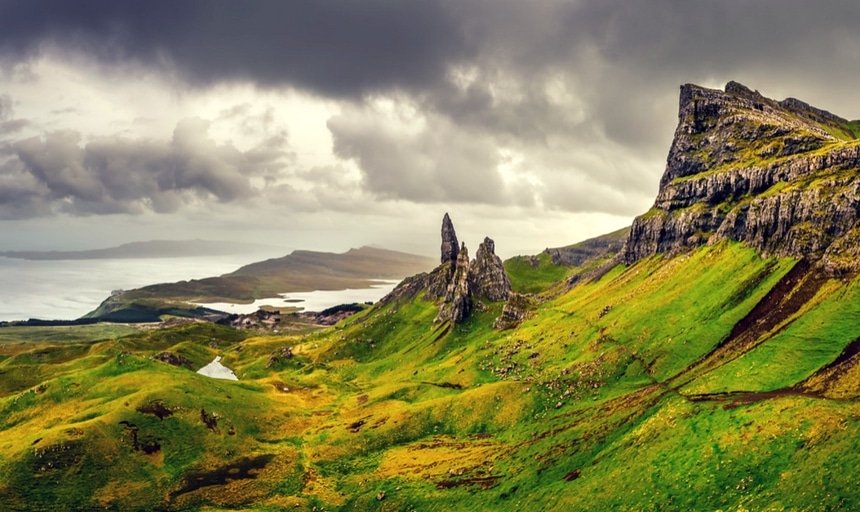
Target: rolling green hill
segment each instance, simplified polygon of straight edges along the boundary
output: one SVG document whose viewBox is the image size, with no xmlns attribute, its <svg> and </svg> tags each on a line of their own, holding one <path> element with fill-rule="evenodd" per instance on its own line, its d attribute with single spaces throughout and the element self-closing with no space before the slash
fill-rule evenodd
<svg viewBox="0 0 860 512">
<path fill-rule="evenodd" d="M 431 272 L 406 279 L 387 298 L 335 326 L 300 335 L 260 335 L 202 322 L 161 329 L 69 331 L 68 339 L 16 331 L 0 343 L 0 509 L 15 510 L 575 510 L 858 510 L 860 501 L 855 468 L 860 464 L 860 280 L 857 267 L 858 167 L 852 158 L 854 144 L 832 115 L 792 101 L 772 102 L 730 83 L 726 91 L 682 89 L 681 119 L 660 196 L 653 210 L 638 218 L 620 246 L 573 261 L 553 260 L 552 253 L 508 260 L 506 282 L 492 263 L 492 240 L 484 240 L 482 259 L 449 258 Z M 719 173 L 706 166 L 694 172 L 681 152 L 711 152 L 715 140 L 745 133 L 758 121 L 783 142 L 796 136 L 812 145 L 762 165 L 722 154 Z M 193 372 L 217 356 L 238 375 L 239 381 L 213 380 Z M 456 323 L 439 315 L 453 300 L 470 303 Z M 780 179 L 750 186 L 755 169 L 767 169 Z M 812 211 L 831 213 L 823 230 L 806 214 Z M 508 297 L 506 301 L 486 299 L 487 282 Z M 681 195 L 681 183 L 706 180 Z M 807 130 L 822 140 L 802 139 Z"/>
</svg>

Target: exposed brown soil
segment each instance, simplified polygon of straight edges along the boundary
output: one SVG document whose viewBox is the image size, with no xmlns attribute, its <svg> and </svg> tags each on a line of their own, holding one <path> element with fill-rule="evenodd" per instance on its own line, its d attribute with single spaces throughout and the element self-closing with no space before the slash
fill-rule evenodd
<svg viewBox="0 0 860 512">
<path fill-rule="evenodd" d="M 492 476 L 478 477 L 473 477 L 454 479 L 448 479 L 437 482 L 436 487 L 439 489 L 449 489 L 464 486 L 476 486 L 486 490 L 491 488 L 497 485 L 498 481 L 501 477 L 497 475 L 490 475 Z"/>
<path fill-rule="evenodd" d="M 152 356 L 153 359 L 161 361 L 171 365 L 188 369 L 193 369 L 193 363 L 185 357 L 168 351 L 164 351 Z M 165 327 L 167 326 L 167 322 L 165 322 Z"/>
<path fill-rule="evenodd" d="M 781 324 L 783 329 L 788 325 L 787 321 L 812 299 L 828 279 L 827 274 L 821 269 L 812 265 L 805 260 L 801 260 L 766 294 L 746 316 L 737 322 L 727 337 L 716 346 L 713 350 L 671 379 L 672 387 L 676 389 L 690 382 L 696 377 L 723 365 L 750 351 L 761 343 L 763 335 L 771 332 Z"/>
<path fill-rule="evenodd" d="M 219 416 L 215 413 L 208 413 L 203 409 L 201 407 L 200 415 L 201 421 L 213 432 L 218 433 L 218 427 L 217 425 Z"/>
<path fill-rule="evenodd" d="M 348 425 L 347 428 L 350 432 L 354 433 L 358 433 L 361 429 L 367 422 L 367 419 L 371 417 L 369 416 L 358 420 Z"/>
<path fill-rule="evenodd" d="M 271 453 L 252 457 L 242 458 L 231 464 L 226 465 L 211 471 L 198 472 L 190 473 L 186 476 L 184 485 L 179 489 L 171 493 L 171 498 L 175 498 L 179 496 L 196 490 L 205 487 L 217 485 L 223 485 L 231 481 L 245 479 L 255 479 L 259 470 L 264 469 L 274 457 Z"/>
<path fill-rule="evenodd" d="M 735 325 L 729 335 L 717 348 L 721 348 L 746 341 L 753 341 L 768 332 L 795 313 L 816 294 L 823 284 L 828 280 L 825 273 L 813 267 L 805 260 L 801 260 L 781 279 L 749 313 Z"/>
<path fill-rule="evenodd" d="M 740 406 L 747 405 L 763 400 L 789 396 L 808 396 L 817 397 L 817 395 L 808 393 L 792 388 L 781 388 L 781 389 L 769 391 L 741 391 L 722 393 L 711 393 L 686 395 L 686 398 L 692 401 L 713 401 L 726 402 L 723 408 L 727 410 L 736 408 Z"/>
<path fill-rule="evenodd" d="M 421 381 L 421 384 L 429 385 L 442 388 L 455 389 L 459 390 L 463 389 L 463 385 L 456 383 L 443 382 L 437 383 L 426 381 Z"/>
<path fill-rule="evenodd" d="M 581 470 L 577 469 L 574 470 L 569 472 L 564 476 L 564 480 L 567 481 L 572 481 L 578 479 L 581 475 Z"/>
<path fill-rule="evenodd" d="M 860 363 L 860 337 L 847 345 L 840 354 L 830 363 L 818 369 L 814 374 L 795 386 L 798 390 L 823 392 L 834 384 L 848 371 Z"/>
<path fill-rule="evenodd" d="M 162 420 L 169 416 L 173 415 L 173 411 L 168 407 L 165 404 L 162 400 L 155 400 L 147 404 L 141 406 L 136 409 L 139 413 L 153 415 Z"/>
</svg>

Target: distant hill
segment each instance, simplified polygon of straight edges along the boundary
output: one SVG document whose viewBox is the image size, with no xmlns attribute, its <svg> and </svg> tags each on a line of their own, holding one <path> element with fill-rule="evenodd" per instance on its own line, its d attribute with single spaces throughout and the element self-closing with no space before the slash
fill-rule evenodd
<svg viewBox="0 0 860 512">
<path fill-rule="evenodd" d="M 380 279 L 398 279 L 433 268 L 435 261 L 429 258 L 401 252 L 369 247 L 363 247 L 338 254 L 325 252 L 297 250 L 288 255 L 246 265 L 233 272 L 216 277 L 152 285 L 137 289 L 116 293 L 107 299 L 94 311 L 84 317 L 128 321 L 144 321 L 158 320 L 159 311 L 167 307 L 174 313 L 181 304 L 219 302 L 249 303 L 257 299 L 276 297 L 282 293 L 321 290 L 341 290 L 349 288 L 367 288 Z"/>
<path fill-rule="evenodd" d="M 0 255 L 9 258 L 32 260 L 74 260 L 97 259 L 150 258 L 167 258 L 201 256 L 240 254 L 277 250 L 275 246 L 224 241 L 198 240 L 152 240 L 126 243 L 115 247 L 99 249 L 75 251 L 0 251 Z"/>
</svg>

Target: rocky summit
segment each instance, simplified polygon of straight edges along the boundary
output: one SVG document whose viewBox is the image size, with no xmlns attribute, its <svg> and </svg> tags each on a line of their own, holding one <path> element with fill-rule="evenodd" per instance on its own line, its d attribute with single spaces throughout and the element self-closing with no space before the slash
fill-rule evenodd
<svg viewBox="0 0 860 512">
<path fill-rule="evenodd" d="M 476 258 L 470 262 L 465 242 L 460 247 L 453 273 L 448 283 L 445 296 L 436 319 L 437 323 L 449 320 L 454 323 L 459 323 L 468 318 L 476 300 L 501 301 L 507 300 L 511 292 L 511 284 L 501 260 L 495 253 L 495 245 L 492 239 L 486 236 L 476 252 Z M 446 236 L 456 241 L 456 234 L 447 212 L 443 219 L 442 235 L 443 233 L 442 258 L 444 262 L 446 255 Z"/>
<path fill-rule="evenodd" d="M 739 241 L 764 253 L 814 260 L 832 272 L 841 273 L 858 268 L 860 229 L 860 122 L 847 120 L 793 98 L 776 102 L 736 82 L 729 82 L 723 91 L 688 84 L 681 87 L 678 124 L 654 207 L 634 221 L 622 254 L 623 261 L 628 265 L 658 253 L 671 255 L 725 239 Z"/>
</svg>

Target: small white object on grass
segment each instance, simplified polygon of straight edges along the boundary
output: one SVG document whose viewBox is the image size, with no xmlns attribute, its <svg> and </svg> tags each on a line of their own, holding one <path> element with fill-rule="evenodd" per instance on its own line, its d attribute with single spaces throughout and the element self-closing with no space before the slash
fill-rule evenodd
<svg viewBox="0 0 860 512">
<path fill-rule="evenodd" d="M 213 378 L 229 380 L 238 380 L 238 378 L 232 370 L 220 363 L 221 356 L 216 356 L 214 360 L 197 371 L 197 373 Z"/>
</svg>

